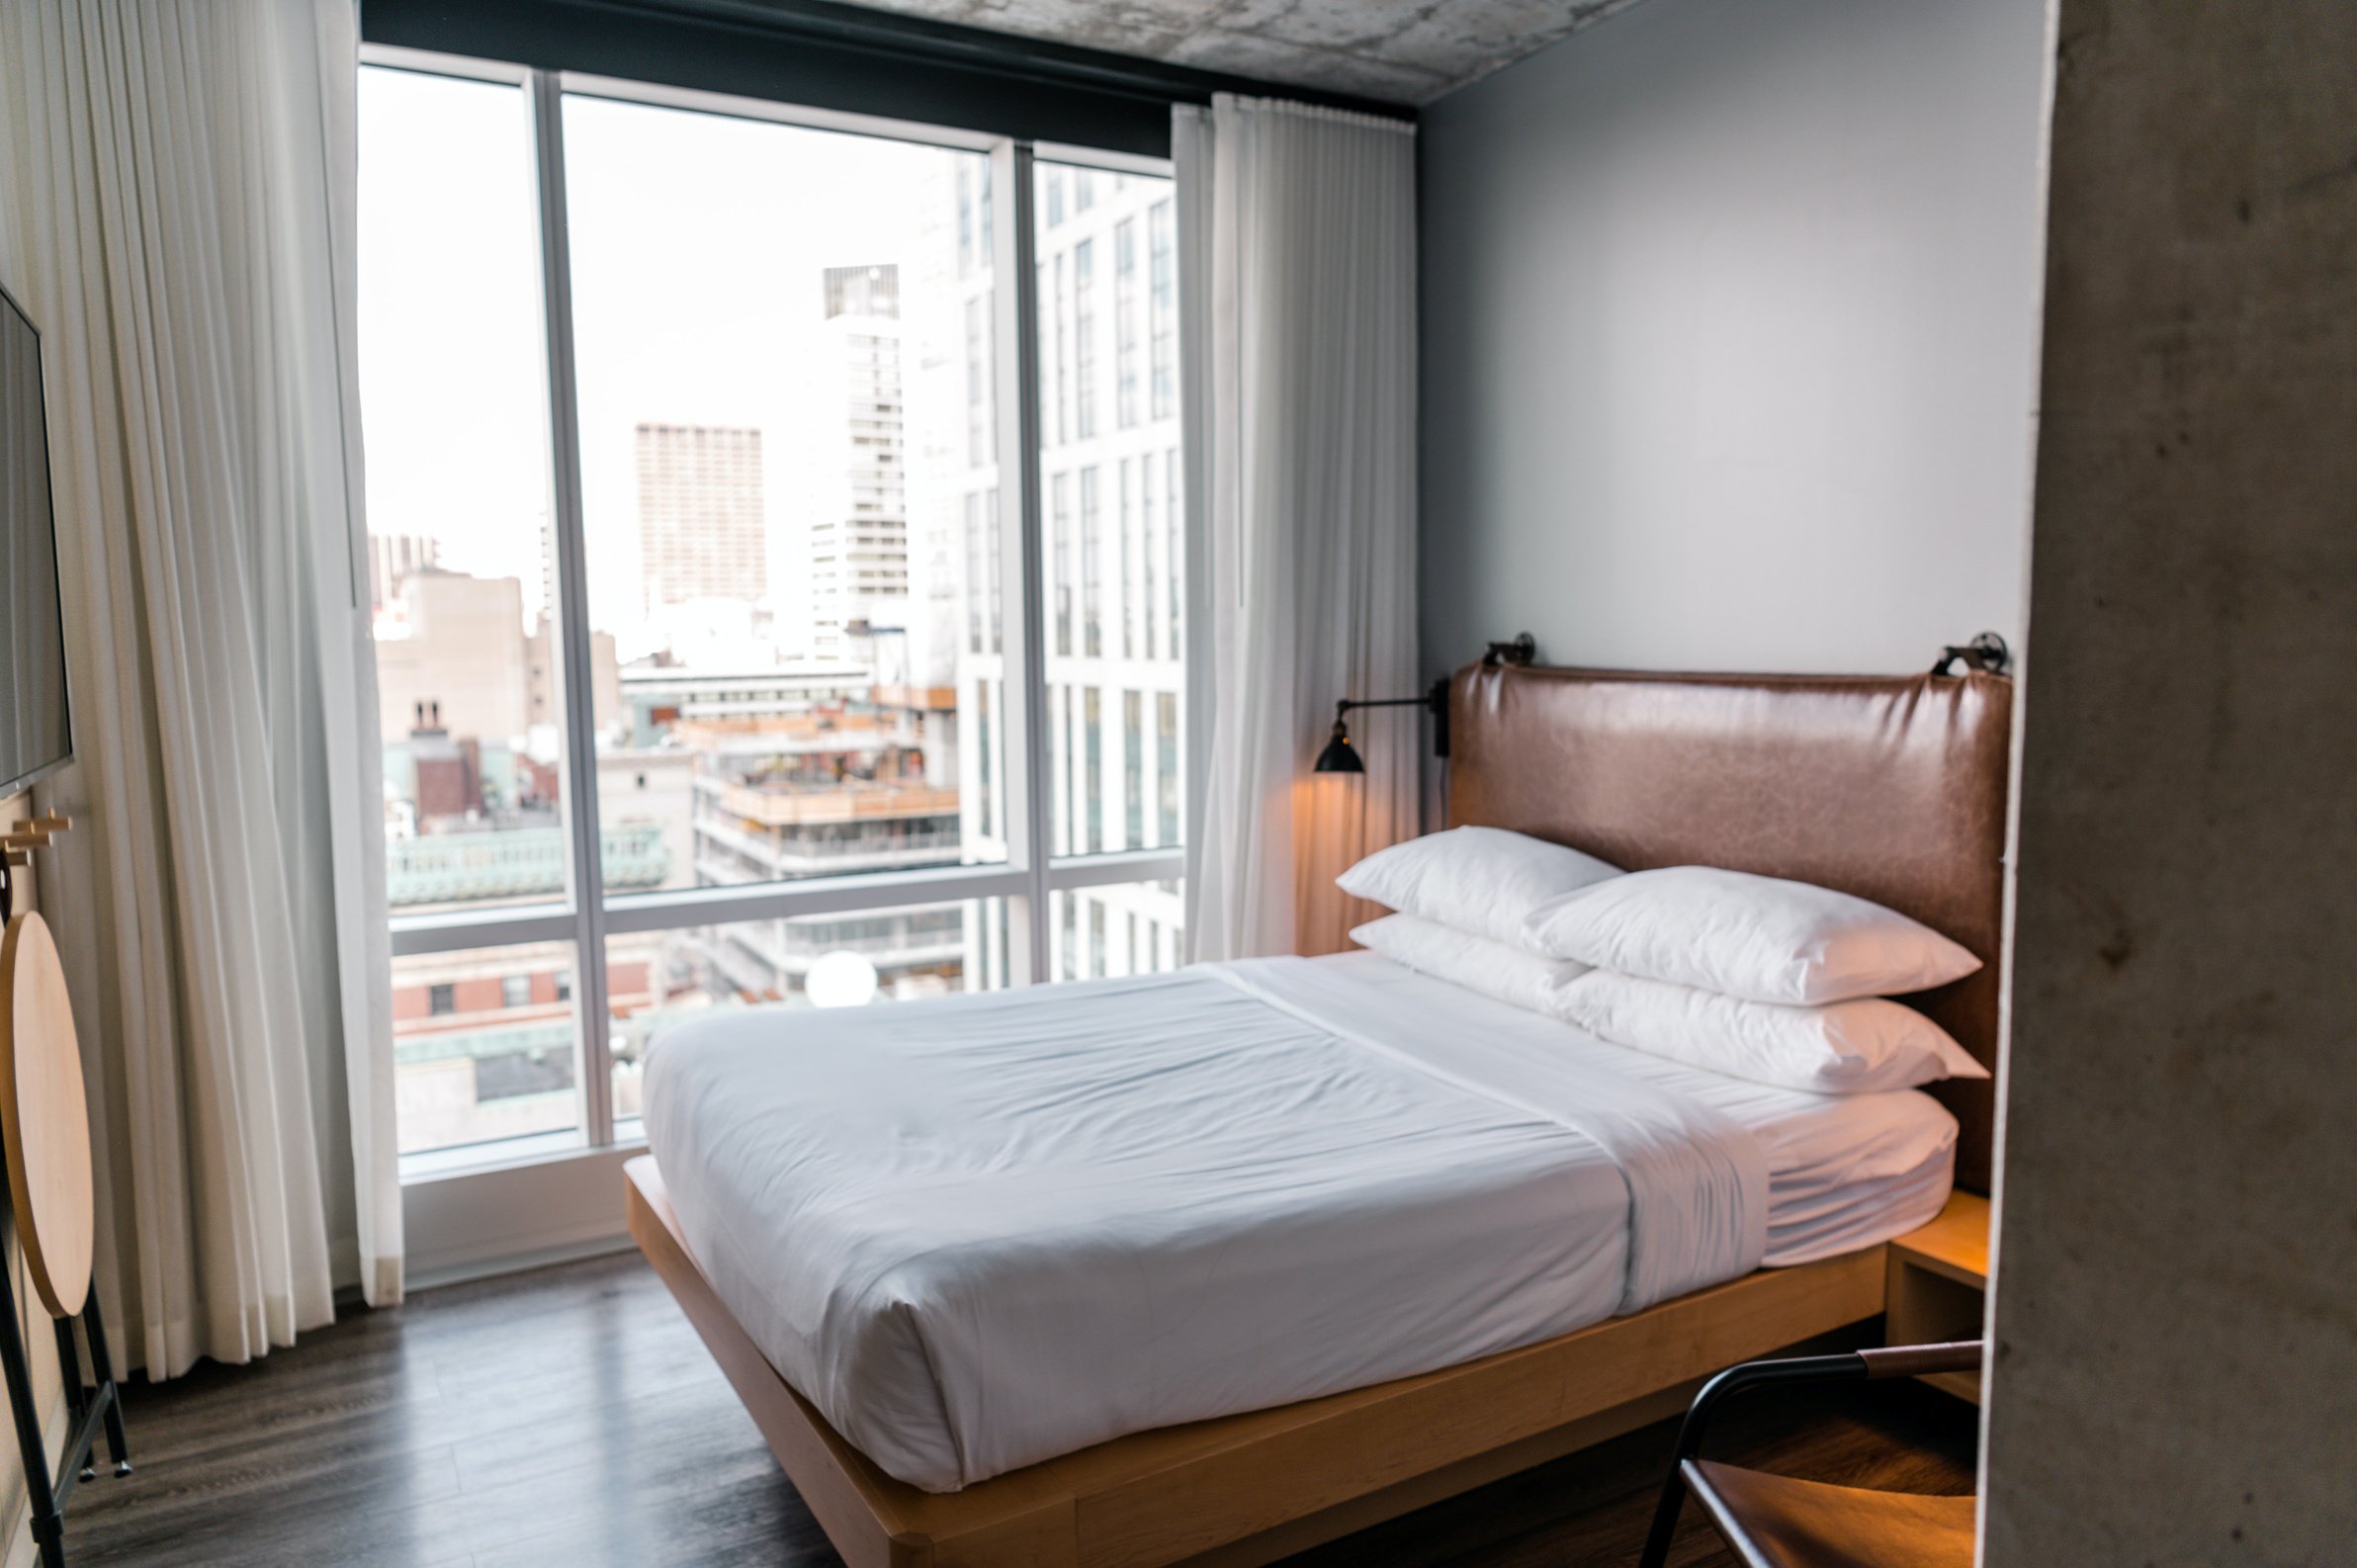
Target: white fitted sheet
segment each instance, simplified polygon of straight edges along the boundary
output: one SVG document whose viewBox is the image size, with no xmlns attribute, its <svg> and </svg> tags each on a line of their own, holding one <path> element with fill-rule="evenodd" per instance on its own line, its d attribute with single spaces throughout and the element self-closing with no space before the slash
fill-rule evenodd
<svg viewBox="0 0 2357 1568">
<path fill-rule="evenodd" d="M 853 1442 L 895 1476 L 938 1492 L 1123 1434 L 1362 1386 L 1538 1341 L 1774 1262 L 1797 1262 L 1880 1240 L 1867 1214 L 1909 1175 L 1906 1230 L 1944 1202 L 1951 1121 L 1934 1182 L 1922 1157 L 1944 1112 L 1921 1095 L 1816 1096 L 1764 1089 L 1657 1061 L 1365 954 L 1201 966 L 1186 973 L 825 1013 L 754 1009 L 681 1027 L 651 1053 L 646 1123 L 690 1247 L 721 1297 L 779 1370 Z"/>
</svg>

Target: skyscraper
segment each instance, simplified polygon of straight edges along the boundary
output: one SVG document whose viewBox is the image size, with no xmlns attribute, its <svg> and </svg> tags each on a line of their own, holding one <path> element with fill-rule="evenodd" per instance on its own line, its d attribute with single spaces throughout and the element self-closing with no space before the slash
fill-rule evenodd
<svg viewBox="0 0 2357 1568">
<path fill-rule="evenodd" d="M 816 344 L 812 369 L 821 405 L 806 436 L 819 446 L 808 526 L 812 653 L 823 658 L 892 659 L 896 650 L 874 648 L 875 634 L 863 640 L 846 638 L 846 628 L 862 624 L 906 633 L 909 594 L 909 558 L 901 329 L 897 265 L 829 267 L 823 275 L 824 322 Z"/>
<path fill-rule="evenodd" d="M 649 612 L 702 598 L 761 599 L 768 590 L 768 550 L 764 510 L 761 433 L 756 429 L 642 422 L 636 426 L 636 459 L 644 591 Z"/>
<path fill-rule="evenodd" d="M 1038 349 L 1042 599 L 1047 777 L 1031 784 L 1051 797 L 1047 852 L 1071 857 L 1176 847 L 1183 842 L 1184 504 L 1178 383 L 1175 196 L 1169 180 L 1039 164 Z M 928 495 L 962 502 L 962 546 L 946 553 L 963 579 L 964 623 L 956 640 L 961 827 L 968 859 L 1004 854 L 1012 810 L 1002 719 L 1007 711 L 1005 647 L 1020 628 L 1003 624 L 1002 527 L 989 345 L 994 279 L 989 249 L 966 238 L 989 229 L 988 177 L 959 179 L 940 202 L 957 219 L 932 239 L 914 298 L 956 301 L 912 358 L 926 382 L 913 392 L 925 407 L 959 409 L 964 419 L 931 418 L 929 429 L 963 431 L 965 442 L 922 452 Z M 1060 979 L 1135 974 L 1176 967 L 1183 955 L 1183 899 L 1176 881 L 1072 888 L 1050 896 L 1050 973 Z"/>
</svg>

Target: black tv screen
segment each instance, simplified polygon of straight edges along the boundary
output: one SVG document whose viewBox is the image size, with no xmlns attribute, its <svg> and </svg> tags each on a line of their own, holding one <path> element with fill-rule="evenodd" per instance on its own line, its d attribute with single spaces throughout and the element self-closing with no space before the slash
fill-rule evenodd
<svg viewBox="0 0 2357 1568">
<path fill-rule="evenodd" d="M 32 322 L 14 299 L 0 289 L 0 798 L 14 793 L 71 759 L 71 740 L 39 338 Z"/>
</svg>

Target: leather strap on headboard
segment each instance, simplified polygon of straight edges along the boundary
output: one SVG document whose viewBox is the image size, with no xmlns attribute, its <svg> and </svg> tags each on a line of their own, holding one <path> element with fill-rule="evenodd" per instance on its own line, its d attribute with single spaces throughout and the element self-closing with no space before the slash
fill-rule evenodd
<svg viewBox="0 0 2357 1568">
<path fill-rule="evenodd" d="M 1908 999 L 1995 1071 L 2012 682 L 2004 676 L 1822 677 L 1665 674 L 1474 664 L 1454 675 L 1450 693 L 1449 824 L 1494 826 L 1572 845 L 1631 870 L 1695 863 L 1799 880 L 1863 896 L 1931 924 L 1980 957 L 1985 967 L 1964 981 Z M 1995 1099 L 1990 1082 L 1955 1082 L 1931 1089 L 1960 1119 L 1957 1182 L 1975 1191 L 1989 1189 Z"/>
</svg>

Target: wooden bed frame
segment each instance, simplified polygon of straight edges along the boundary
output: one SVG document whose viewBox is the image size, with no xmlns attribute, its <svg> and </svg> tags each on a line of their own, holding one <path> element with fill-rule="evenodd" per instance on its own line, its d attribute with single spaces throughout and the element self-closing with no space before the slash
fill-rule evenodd
<svg viewBox="0 0 2357 1568">
<path fill-rule="evenodd" d="M 627 1166 L 631 1233 L 707 1343 L 803 1498 L 850 1568 L 1251 1568 L 1674 1414 L 1715 1369 L 1861 1322 L 1884 1309 L 1883 1246 L 1793 1268 L 1766 1269 L 1549 1341 L 1436 1372 L 1285 1406 L 1126 1437 L 940 1495 L 887 1476 L 785 1382 L 715 1292 L 691 1255 L 652 1156 Z M 1508 827 L 1585 848 L 1631 869 L 1697 862 L 1792 877 L 1861 894 L 1928 921 L 1985 959 L 1981 974 L 1914 1001 L 1985 1063 L 1994 1063 L 2010 682 L 1987 674 L 1903 678 L 1679 676 L 1473 665 L 1451 683 L 1450 824 Z M 1989 1084 L 1942 1087 L 1960 1121 L 1959 1185 L 1986 1191 L 1993 1104 Z"/>
</svg>

